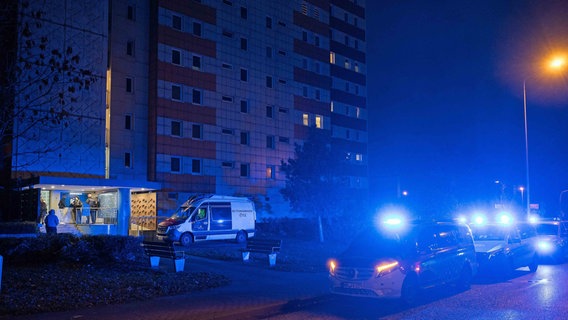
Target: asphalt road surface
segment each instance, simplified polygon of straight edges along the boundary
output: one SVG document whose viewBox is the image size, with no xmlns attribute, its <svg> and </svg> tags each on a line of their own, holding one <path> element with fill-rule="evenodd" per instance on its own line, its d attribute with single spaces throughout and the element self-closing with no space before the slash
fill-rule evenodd
<svg viewBox="0 0 568 320">
<path fill-rule="evenodd" d="M 316 298 L 309 301 L 303 301 L 283 307 L 281 313 L 263 319 L 387 319 L 391 320 L 400 319 L 452 319 L 467 320 L 474 319 L 501 320 L 540 319 L 553 320 L 568 319 L 568 264 L 561 265 L 541 265 L 535 274 L 529 273 L 527 268 L 518 269 L 512 277 L 505 280 L 484 278 L 476 280 L 470 290 L 462 292 L 453 292 L 449 289 L 438 289 L 426 293 L 423 302 L 412 308 L 405 307 L 395 301 L 385 301 L 370 299 L 360 299 L 329 295 Z"/>
</svg>

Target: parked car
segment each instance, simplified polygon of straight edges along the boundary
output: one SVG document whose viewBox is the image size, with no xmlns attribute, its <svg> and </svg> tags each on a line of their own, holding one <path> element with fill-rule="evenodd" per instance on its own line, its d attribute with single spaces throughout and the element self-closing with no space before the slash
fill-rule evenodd
<svg viewBox="0 0 568 320">
<path fill-rule="evenodd" d="M 568 221 L 549 220 L 535 222 L 534 224 L 537 234 L 537 250 L 541 260 L 551 259 L 556 262 L 565 262 L 568 258 Z"/>
<path fill-rule="evenodd" d="M 471 230 L 466 224 L 448 223 L 418 223 L 411 223 L 404 231 L 391 231 L 372 229 L 362 233 L 354 240 L 346 251 L 336 259 L 331 259 L 329 263 L 329 277 L 333 294 L 361 297 L 382 298 L 400 298 L 409 305 L 415 303 L 422 290 L 441 285 L 453 284 L 464 290 L 469 289 L 473 277 L 477 271 L 477 265 Z"/>
<path fill-rule="evenodd" d="M 159 240 L 179 242 L 182 246 L 187 246 L 196 241 L 233 239 L 240 243 L 245 242 L 249 238 L 255 236 L 256 214 L 254 203 L 250 199 L 242 197 L 235 197 L 209 194 L 191 197 L 169 218 L 159 224 L 157 228 L 156 235 Z"/>
<path fill-rule="evenodd" d="M 509 224 L 495 223 L 493 224 L 471 225 L 480 272 L 484 274 L 496 274 L 507 277 L 511 275 L 514 270 L 523 267 L 528 267 L 531 272 L 535 272 L 538 268 L 538 255 L 536 249 L 536 231 L 534 227 L 528 223 L 522 224 Z"/>
</svg>

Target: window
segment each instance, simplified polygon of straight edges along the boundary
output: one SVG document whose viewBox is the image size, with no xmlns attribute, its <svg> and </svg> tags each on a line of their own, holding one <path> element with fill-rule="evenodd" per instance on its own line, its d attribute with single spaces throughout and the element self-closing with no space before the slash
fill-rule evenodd
<svg viewBox="0 0 568 320">
<path fill-rule="evenodd" d="M 320 45 L 320 40 L 319 36 L 316 35 L 314 38 L 314 43 L 316 47 L 319 47 Z"/>
<path fill-rule="evenodd" d="M 348 22 L 348 14 L 346 13 L 344 13 L 344 21 L 347 22 Z"/>
<path fill-rule="evenodd" d="M 274 179 L 275 177 L 275 166 L 267 166 L 266 169 L 266 178 L 269 179 Z"/>
<path fill-rule="evenodd" d="M 320 74 L 321 72 L 320 64 L 319 62 L 315 62 L 314 65 L 314 69 L 315 73 Z"/>
<path fill-rule="evenodd" d="M 193 24 L 193 35 L 200 37 L 202 36 L 202 27 L 201 23 L 195 22 Z"/>
<path fill-rule="evenodd" d="M 349 37 L 346 35 L 344 38 L 344 44 L 347 46 L 349 46 Z"/>
<path fill-rule="evenodd" d="M 248 70 L 243 68 L 241 68 L 240 71 L 240 80 L 245 82 L 248 81 Z"/>
<path fill-rule="evenodd" d="M 304 126 L 308 126 L 309 124 L 309 115 L 306 113 L 305 112 L 302 116 L 302 123 Z"/>
<path fill-rule="evenodd" d="M 335 57 L 335 53 L 334 52 L 330 52 L 330 62 L 331 64 L 335 64 L 335 59 L 336 61 Z"/>
<path fill-rule="evenodd" d="M 195 54 L 192 58 L 192 68 L 195 70 L 200 70 L 201 68 L 201 57 L 199 56 L 195 56 Z"/>
<path fill-rule="evenodd" d="M 282 50 L 279 50 L 278 53 L 279 54 L 283 56 L 286 56 L 286 51 Z"/>
<path fill-rule="evenodd" d="M 182 20 L 181 16 L 176 15 L 172 15 L 172 28 L 178 30 L 182 31 Z"/>
<path fill-rule="evenodd" d="M 193 124 L 192 127 L 192 138 L 197 139 L 202 139 L 202 129 L 203 129 L 201 124 Z"/>
<path fill-rule="evenodd" d="M 192 102 L 193 104 L 197 104 L 201 105 L 202 103 L 202 93 L 200 90 L 196 89 L 192 89 Z"/>
<path fill-rule="evenodd" d="M 201 160 L 199 159 L 192 159 L 192 173 L 197 174 L 201 173 Z"/>
<path fill-rule="evenodd" d="M 322 129 L 323 127 L 323 117 L 319 115 L 316 115 L 315 118 L 315 124 L 316 128 Z"/>
<path fill-rule="evenodd" d="M 272 76 L 267 76 L 266 79 L 266 87 L 271 88 L 273 87 L 273 80 Z"/>
<path fill-rule="evenodd" d="M 229 135 L 233 135 L 234 133 L 232 129 L 224 129 L 226 128 L 222 129 L 222 133 L 225 134 Z"/>
<path fill-rule="evenodd" d="M 350 69 L 350 61 L 347 59 L 346 58 L 344 62 L 344 66 L 346 69 Z"/>
<path fill-rule="evenodd" d="M 355 160 L 359 162 L 363 161 L 363 155 L 359 153 L 358 152 L 355 156 Z"/>
<path fill-rule="evenodd" d="M 319 89 L 316 89 L 315 92 L 315 99 L 319 101 L 321 98 L 321 93 Z"/>
<path fill-rule="evenodd" d="M 234 167 L 234 163 L 233 162 L 225 161 L 221 163 L 222 167 L 227 168 L 232 168 Z"/>
<path fill-rule="evenodd" d="M 177 157 L 172 157 L 170 160 L 170 171 L 176 173 L 180 173 L 181 171 L 181 158 Z"/>
<path fill-rule="evenodd" d="M 359 49 L 359 46 L 358 41 L 356 38 L 354 41 L 354 47 L 355 49 Z"/>
<path fill-rule="evenodd" d="M 229 96 L 222 96 L 222 101 L 227 102 L 233 102 L 233 98 Z"/>
<path fill-rule="evenodd" d="M 359 72 L 360 70 L 359 71 L 359 66 L 356 62 L 354 65 L 354 70 L 355 72 Z"/>
<path fill-rule="evenodd" d="M 172 91 L 172 99 L 175 100 L 181 101 L 181 86 L 177 85 L 172 85 L 171 89 Z"/>
<path fill-rule="evenodd" d="M 266 21 L 265 24 L 267 29 L 272 29 L 272 18 L 270 17 L 266 17 Z"/>
<path fill-rule="evenodd" d="M 240 38 L 240 46 L 241 50 L 245 50 L 246 51 L 248 47 L 248 40 L 245 38 Z"/>
<path fill-rule="evenodd" d="M 181 65 L 181 52 L 178 50 L 172 49 L 171 54 L 171 59 L 172 63 L 177 65 Z"/>
<path fill-rule="evenodd" d="M 274 116 L 274 110 L 273 106 L 266 106 L 266 117 L 271 118 L 275 117 Z"/>
<path fill-rule="evenodd" d="M 135 21 L 136 14 L 135 13 L 135 6 L 131 5 L 128 5 L 127 10 L 127 19 L 133 21 Z"/>
<path fill-rule="evenodd" d="M 182 123 L 179 121 L 171 121 L 171 135 L 174 136 L 181 137 L 182 133 Z"/>
<path fill-rule="evenodd" d="M 227 63 L 223 63 L 222 66 L 223 68 L 227 69 L 231 69 L 233 68 L 232 65 L 231 65 Z"/>
<path fill-rule="evenodd" d="M 309 41 L 308 40 L 308 35 L 306 31 L 302 31 L 302 40 L 305 42 Z"/>
<path fill-rule="evenodd" d="M 302 89 L 302 93 L 303 97 L 308 97 L 308 88 L 305 86 L 303 86 Z"/>
<path fill-rule="evenodd" d="M 250 173 L 250 165 L 248 164 L 241 164 L 240 167 L 240 176 L 243 177 L 249 177 Z"/>
<path fill-rule="evenodd" d="M 127 41 L 126 50 L 126 54 L 129 56 L 134 56 L 135 49 L 134 42 L 135 41 Z"/>
<path fill-rule="evenodd" d="M 266 147 L 269 149 L 274 149 L 275 147 L 275 137 L 270 135 L 266 137 Z"/>
<path fill-rule="evenodd" d="M 234 37 L 233 36 L 233 33 L 231 31 L 223 29 L 222 33 L 223 35 L 224 36 L 230 38 Z"/>
<path fill-rule="evenodd" d="M 232 6 L 232 1 L 228 0 L 223 0 L 223 3 L 227 5 Z"/>
<path fill-rule="evenodd" d="M 288 109 L 286 108 L 280 107 L 278 111 L 283 114 L 287 114 L 288 113 Z"/>
<path fill-rule="evenodd" d="M 273 51 L 271 47 L 267 46 L 269 47 L 266 47 L 266 57 L 271 58 L 272 58 L 272 54 L 273 56 L 272 51 Z"/>
<path fill-rule="evenodd" d="M 307 2 L 306 4 L 305 2 L 301 4 L 301 11 L 303 15 L 308 15 L 308 7 Z"/>
<path fill-rule="evenodd" d="M 240 135 L 240 141 L 241 145 L 249 145 L 249 132 L 241 132 Z"/>
<path fill-rule="evenodd" d="M 242 19 L 247 19 L 248 15 L 248 11 L 246 7 L 241 7 L 240 10 L 240 15 Z"/>
<path fill-rule="evenodd" d="M 359 93 L 359 86 L 357 85 L 354 86 L 355 94 L 358 95 Z"/>
<path fill-rule="evenodd" d="M 126 78 L 126 92 L 131 93 L 133 92 L 133 79 L 131 78 Z"/>
<path fill-rule="evenodd" d="M 249 111 L 249 104 L 248 100 L 241 100 L 240 103 L 240 112 L 244 113 L 248 113 Z"/>
<path fill-rule="evenodd" d="M 289 143 L 290 141 L 291 140 L 287 137 L 279 137 L 279 142 L 284 143 Z"/>
<path fill-rule="evenodd" d="M 129 130 L 131 130 L 133 126 L 132 125 L 132 115 L 127 114 L 125 117 L 124 129 Z"/>
<path fill-rule="evenodd" d="M 308 62 L 306 58 L 303 58 L 302 61 L 302 67 L 303 69 L 307 69 L 308 67 Z"/>
<path fill-rule="evenodd" d="M 124 166 L 127 168 L 131 168 L 132 166 L 132 160 L 131 153 L 129 152 L 125 152 L 124 155 Z"/>
</svg>

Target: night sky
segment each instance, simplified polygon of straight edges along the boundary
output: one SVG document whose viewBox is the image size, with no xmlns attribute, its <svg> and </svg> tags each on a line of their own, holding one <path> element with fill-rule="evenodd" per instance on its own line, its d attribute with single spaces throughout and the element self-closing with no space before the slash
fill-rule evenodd
<svg viewBox="0 0 568 320">
<path fill-rule="evenodd" d="M 536 0 L 479 0 L 473 1 L 367 0 L 367 69 L 370 142 L 371 195 L 377 203 L 401 199 L 422 210 L 445 213 L 456 208 L 481 203 L 493 203 L 502 195 L 520 203 L 522 195 L 518 188 L 526 185 L 523 97 L 523 82 L 526 81 L 528 118 L 530 193 L 531 203 L 538 203 L 548 216 L 558 213 L 560 192 L 568 188 L 568 68 L 563 73 L 552 74 L 543 64 L 554 52 L 564 52 L 568 57 L 568 1 Z M 407 190 L 409 196 L 398 198 L 398 190 Z"/>
</svg>

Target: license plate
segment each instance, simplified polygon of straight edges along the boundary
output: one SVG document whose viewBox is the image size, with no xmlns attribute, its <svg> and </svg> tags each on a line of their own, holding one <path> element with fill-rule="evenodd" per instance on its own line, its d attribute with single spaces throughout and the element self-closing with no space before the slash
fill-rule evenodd
<svg viewBox="0 0 568 320">
<path fill-rule="evenodd" d="M 348 282 L 344 282 L 343 284 L 342 282 L 342 287 L 345 288 L 354 289 L 358 289 L 362 288 L 362 285 L 360 283 Z"/>
</svg>

